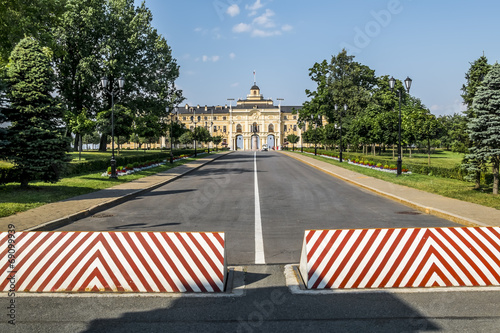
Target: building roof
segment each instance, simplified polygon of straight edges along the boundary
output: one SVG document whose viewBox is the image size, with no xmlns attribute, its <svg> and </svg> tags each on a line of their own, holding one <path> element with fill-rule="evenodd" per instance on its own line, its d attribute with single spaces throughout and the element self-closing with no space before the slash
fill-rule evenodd
<svg viewBox="0 0 500 333">
<path fill-rule="evenodd" d="M 229 114 L 230 110 L 229 106 L 225 105 L 226 106 L 207 106 L 206 111 L 204 106 L 197 109 L 195 106 L 196 115 L 209 115 L 213 112 L 214 115 L 219 114 Z M 303 106 L 281 106 L 281 113 L 292 113 L 292 109 L 300 110 Z M 253 110 L 253 108 L 248 105 L 240 105 L 236 106 L 232 106 L 232 109 L 237 111 L 246 110 Z M 277 109 L 280 107 L 273 105 L 274 106 L 266 105 L 260 105 L 256 103 L 258 109 Z M 194 114 L 190 111 L 191 107 L 186 110 L 185 107 L 178 107 L 179 114 Z"/>
</svg>

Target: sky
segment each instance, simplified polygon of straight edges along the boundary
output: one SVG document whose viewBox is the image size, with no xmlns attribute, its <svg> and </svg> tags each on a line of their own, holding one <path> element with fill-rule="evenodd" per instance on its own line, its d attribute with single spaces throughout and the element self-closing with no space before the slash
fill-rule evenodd
<svg viewBox="0 0 500 333">
<path fill-rule="evenodd" d="M 484 54 L 492 65 L 500 59 L 500 25 L 498 19 L 500 2 L 487 0 L 464 1 L 458 0 L 279 0 L 145 0 L 145 4 L 153 13 L 153 25 L 169 44 L 180 68 L 180 75 L 176 83 L 189 105 L 229 105 L 228 98 L 245 98 L 254 82 L 254 70 L 256 82 L 265 98 L 284 98 L 283 105 L 299 106 L 308 99 L 305 90 L 315 90 L 316 86 L 309 76 L 309 69 L 317 62 L 330 59 L 344 48 L 360 63 L 374 69 L 377 76 L 388 75 L 400 80 L 410 77 L 413 81 L 410 93 L 421 100 L 436 116 L 458 113 L 464 110 L 460 95 L 470 63 Z M 143 1 L 135 0 L 137 5 Z"/>
</svg>

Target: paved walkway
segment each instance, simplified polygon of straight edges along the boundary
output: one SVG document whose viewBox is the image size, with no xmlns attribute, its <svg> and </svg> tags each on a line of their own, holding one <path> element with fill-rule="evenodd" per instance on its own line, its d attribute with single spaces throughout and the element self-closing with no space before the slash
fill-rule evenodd
<svg viewBox="0 0 500 333">
<path fill-rule="evenodd" d="M 434 215 L 468 226 L 500 226 L 500 210 L 445 197 L 400 185 L 393 184 L 388 182 L 357 173 L 343 168 L 335 166 L 329 163 L 317 160 L 311 157 L 291 152 L 281 152 L 285 154 L 350 183 L 389 198 L 426 213 Z"/>
<path fill-rule="evenodd" d="M 61 201 L 44 205 L 33 209 L 0 219 L 0 231 L 8 231 L 8 224 L 14 224 L 17 231 L 42 230 L 49 230 L 109 208 L 123 202 L 144 192 L 152 190 L 178 178 L 230 152 L 219 152 L 221 153 L 211 154 L 206 156 L 152 176 L 146 177 L 105 189 L 71 198 Z"/>
<path fill-rule="evenodd" d="M 0 231 L 7 231 L 9 224 L 14 224 L 17 230 L 49 230 L 106 209 L 125 201 L 144 192 L 151 190 L 178 178 L 228 153 L 227 152 L 207 156 L 158 174 L 115 186 L 110 188 L 52 203 L 24 212 L 0 219 Z M 397 201 L 426 213 L 435 215 L 467 226 L 500 226 L 500 210 L 437 195 L 403 186 L 390 183 L 370 177 L 323 162 L 307 156 L 289 152 L 281 152 L 285 154 L 350 183 Z"/>
</svg>

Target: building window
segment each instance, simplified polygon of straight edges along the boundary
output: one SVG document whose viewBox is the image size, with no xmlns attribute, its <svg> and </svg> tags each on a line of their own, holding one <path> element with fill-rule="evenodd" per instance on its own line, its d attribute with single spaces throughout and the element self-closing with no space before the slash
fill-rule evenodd
<svg viewBox="0 0 500 333">
<path fill-rule="evenodd" d="M 226 126 L 224 124 L 223 129 L 224 134 L 226 131 Z"/>
<path fill-rule="evenodd" d="M 186 117 L 184 115 L 183 120 L 184 121 L 186 121 Z"/>
<path fill-rule="evenodd" d="M 213 126 L 213 131 L 216 132 L 217 132 L 217 126 Z"/>
<path fill-rule="evenodd" d="M 273 124 L 269 124 L 268 128 L 268 132 L 274 132 L 274 125 Z"/>
<path fill-rule="evenodd" d="M 255 121 L 252 126 L 252 132 L 255 132 L 253 133 L 259 132 L 259 127 Z"/>
<path fill-rule="evenodd" d="M 297 131 L 297 125 L 295 125 L 297 124 L 293 125 L 293 131 Z"/>
<path fill-rule="evenodd" d="M 285 123 L 284 128 L 284 132 L 288 131 L 287 130 L 287 126 Z"/>
<path fill-rule="evenodd" d="M 190 119 L 192 123 L 194 120 L 194 116 L 191 116 Z"/>
<path fill-rule="evenodd" d="M 293 120 L 296 120 L 297 118 L 297 116 L 295 114 L 293 117 Z"/>
<path fill-rule="evenodd" d="M 198 118 L 198 122 L 202 121 L 201 120 L 201 116 L 196 117 Z"/>
<path fill-rule="evenodd" d="M 214 121 L 218 119 L 217 118 L 215 115 L 213 118 Z"/>
<path fill-rule="evenodd" d="M 206 117 L 205 115 L 204 120 L 208 120 L 207 115 Z"/>
<path fill-rule="evenodd" d="M 226 116 L 223 116 L 223 120 L 226 120 Z"/>
<path fill-rule="evenodd" d="M 243 132 L 242 131 L 242 125 L 241 124 L 237 124 L 236 128 L 236 132 L 239 133 Z"/>
<path fill-rule="evenodd" d="M 285 114 L 284 119 L 285 120 L 287 120 L 287 116 Z"/>
</svg>

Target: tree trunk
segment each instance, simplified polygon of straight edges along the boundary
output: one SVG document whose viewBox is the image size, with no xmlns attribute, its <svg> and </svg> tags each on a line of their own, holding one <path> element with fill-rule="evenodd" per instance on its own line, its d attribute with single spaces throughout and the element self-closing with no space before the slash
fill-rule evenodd
<svg viewBox="0 0 500 333">
<path fill-rule="evenodd" d="M 428 164 L 430 167 L 431 163 L 431 159 L 430 154 L 431 154 L 430 139 L 428 139 L 427 151 L 428 155 Z"/>
<path fill-rule="evenodd" d="M 395 152 L 394 143 L 392 146 L 393 157 L 393 161 L 395 158 Z"/>
<path fill-rule="evenodd" d="M 497 158 L 495 162 L 493 159 L 493 171 L 492 169 L 493 177 L 493 195 L 498 195 L 499 179 L 499 165 L 500 163 L 498 159 Z"/>
<path fill-rule="evenodd" d="M 106 152 L 107 144 L 107 136 L 106 134 L 102 134 L 100 140 L 99 147 L 99 151 L 104 152 Z"/>
<path fill-rule="evenodd" d="M 412 153 L 411 146 L 409 146 L 409 156 L 410 160 L 412 157 Z"/>
<path fill-rule="evenodd" d="M 74 141 L 74 151 L 78 151 L 77 150 L 79 146 L 80 136 L 77 132 L 77 134 L 75 134 Z"/>
<path fill-rule="evenodd" d="M 81 155 L 83 147 L 83 145 L 82 134 L 79 134 L 79 150 L 78 148 L 79 154 L 79 162 L 81 159 Z"/>
</svg>

